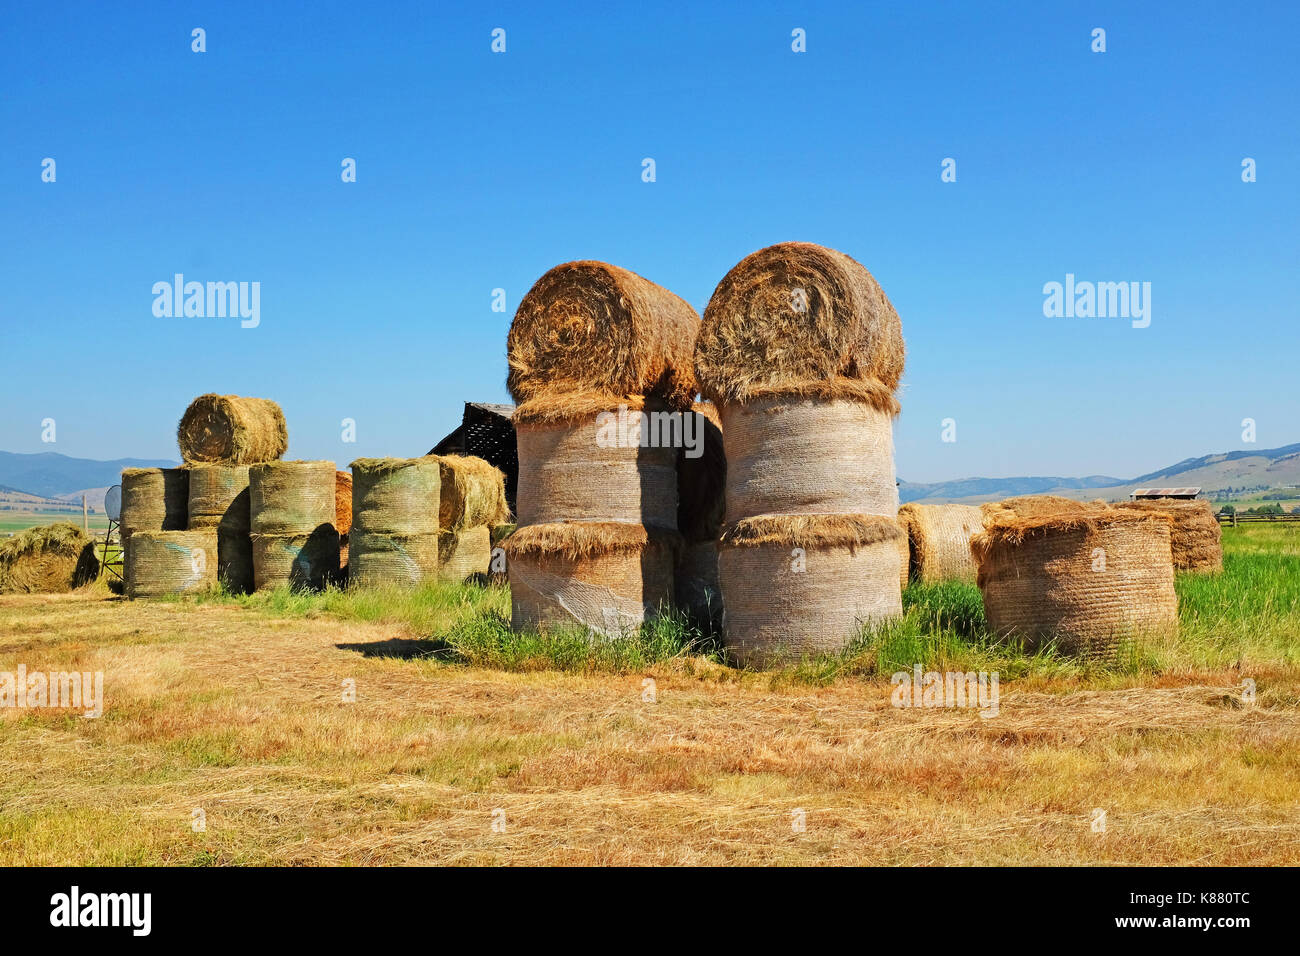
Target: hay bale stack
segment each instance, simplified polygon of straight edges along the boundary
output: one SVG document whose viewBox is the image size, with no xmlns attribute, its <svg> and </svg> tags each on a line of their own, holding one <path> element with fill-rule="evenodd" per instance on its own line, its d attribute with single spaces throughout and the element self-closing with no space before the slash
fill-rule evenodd
<svg viewBox="0 0 1300 956">
<path fill-rule="evenodd" d="M 252 555 L 249 465 L 206 465 L 194 465 L 189 468 L 189 526 L 190 530 L 213 529 L 217 532 L 217 578 L 233 593 L 247 593 L 254 588 L 254 573 Z"/>
<path fill-rule="evenodd" d="M 743 519 L 725 530 L 719 546 L 719 577 L 726 604 L 724 638 L 731 655 L 743 666 L 763 667 L 793 660 L 808 654 L 837 652 L 853 641 L 864 626 L 902 615 L 898 539 L 902 533 L 894 519 L 876 516 L 766 516 Z"/>
<path fill-rule="evenodd" d="M 787 242 L 756 251 L 732 268 L 718 285 L 706 309 L 695 350 L 695 367 L 702 394 L 723 406 L 765 396 L 805 394 L 825 398 L 855 398 L 881 404 L 890 410 L 904 367 L 904 347 L 900 319 L 877 282 L 865 268 L 847 255 L 811 243 Z"/>
<path fill-rule="evenodd" d="M 218 536 L 215 528 L 181 531 L 139 531 L 134 534 L 125 561 L 125 593 L 128 598 L 148 598 L 206 590 L 216 586 L 218 579 Z"/>
<path fill-rule="evenodd" d="M 671 292 L 627 270 L 603 262 L 581 261 L 559 265 L 542 276 L 521 301 L 508 334 L 508 388 L 517 404 L 538 396 L 601 392 L 613 395 L 654 395 L 665 399 L 677 409 L 688 409 L 696 393 L 693 352 L 700 317 L 689 304 Z"/>
<path fill-rule="evenodd" d="M 320 589 L 337 578 L 339 566 L 339 535 L 334 523 L 336 519 L 335 502 L 336 468 L 331 461 L 273 461 L 252 465 L 249 470 L 250 488 L 250 517 L 255 587 L 259 590 L 286 584 L 294 588 Z"/>
<path fill-rule="evenodd" d="M 385 586 L 412 587 L 436 577 L 438 565 L 438 541 L 441 486 L 441 463 L 435 455 L 419 458 L 374 458 L 358 459 L 352 463 L 352 525 L 349 547 L 349 585 L 364 587 Z"/>
<path fill-rule="evenodd" d="M 178 443 L 183 460 L 188 463 L 256 464 L 280 459 L 288 448 L 287 428 L 282 410 L 276 402 L 267 399 L 207 394 L 197 397 L 187 408 L 178 426 Z"/>
<path fill-rule="evenodd" d="M 62 522 L 30 528 L 0 542 L 0 594 L 19 593 L 56 593 L 68 591 L 94 580 L 99 570 L 93 539 L 80 528 L 70 523 Z"/>
<path fill-rule="evenodd" d="M 1177 605 L 1170 539 L 1172 520 L 1160 512 L 1075 504 L 1061 511 L 1023 517 L 1008 509 L 992 515 L 985 511 L 985 527 L 970 543 L 978 566 L 977 582 L 983 594 L 988 625 L 997 635 L 1017 635 L 1033 646 L 1055 639 L 1065 651 L 1089 657 L 1112 658 L 1126 641 L 1174 633 L 1177 629 Z"/>
<path fill-rule="evenodd" d="M 439 555 L 438 579 L 459 583 L 471 577 L 487 574 L 490 570 L 493 529 L 509 522 L 510 514 L 505 495 L 505 474 L 485 460 L 474 456 L 437 455 L 441 470 Z"/>
<path fill-rule="evenodd" d="M 573 412 L 565 399 L 545 399 L 521 404 L 514 416 L 519 454 L 518 523 L 523 526 L 577 521 L 630 523 L 672 529 L 676 528 L 678 503 L 677 446 L 648 447 L 657 415 L 671 414 L 666 402 L 656 399 L 612 399 L 606 410 Z M 682 421 L 679 414 L 667 421 Z M 641 445 L 643 430 L 647 446 Z"/>
<path fill-rule="evenodd" d="M 623 636 L 640 625 L 672 599 L 675 553 L 681 543 L 678 534 L 625 523 L 571 523 L 521 527 L 504 542 L 512 602 L 512 627 L 517 630 L 580 626 L 611 637 Z"/>
<path fill-rule="evenodd" d="M 1151 511 L 1169 515 L 1172 520 L 1171 545 L 1174 569 L 1202 573 L 1217 573 L 1223 570 L 1223 556 L 1220 526 L 1210 502 L 1201 500 L 1154 499 L 1150 500 L 1118 502 L 1115 507 L 1140 511 Z"/>
<path fill-rule="evenodd" d="M 677 463 L 677 524 L 683 539 L 683 545 L 677 560 L 674 586 L 675 604 L 699 627 L 710 630 L 720 628 L 723 609 L 718 574 L 718 539 L 725 515 L 726 461 L 721 421 L 717 408 L 711 403 L 699 402 L 690 415 L 700 454 L 691 458 L 686 447 L 681 448 Z"/>
<path fill-rule="evenodd" d="M 983 515 L 979 507 L 954 504 L 930 505 L 912 503 L 903 505 L 899 510 L 898 522 L 908 533 L 909 579 L 925 582 L 953 579 L 974 582 L 976 575 L 976 567 L 970 548 L 970 539 L 983 528 Z"/>
<path fill-rule="evenodd" d="M 347 568 L 348 560 L 349 536 L 352 523 L 352 477 L 350 472 L 337 471 L 335 487 L 335 526 L 340 536 L 340 575 L 344 574 Z"/>
<path fill-rule="evenodd" d="M 120 518 L 121 538 L 125 549 L 131 535 L 138 530 L 185 530 L 188 525 L 189 497 L 188 487 L 189 475 L 187 470 L 182 468 L 126 468 L 121 473 L 121 503 Z"/>
</svg>

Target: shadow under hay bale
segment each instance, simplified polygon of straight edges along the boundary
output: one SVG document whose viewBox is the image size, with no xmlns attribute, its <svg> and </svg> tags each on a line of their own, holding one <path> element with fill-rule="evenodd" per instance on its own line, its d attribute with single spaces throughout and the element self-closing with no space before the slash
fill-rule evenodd
<svg viewBox="0 0 1300 956">
<path fill-rule="evenodd" d="M 1064 652 L 1106 660 L 1114 659 L 1126 643 L 1151 637 L 1173 636 L 1177 631 L 1177 606 L 1170 539 L 1171 519 L 1163 514 L 1075 503 L 1059 513 L 1038 511 L 1028 518 L 1009 510 L 985 510 L 985 527 L 971 542 L 990 630 L 999 635 L 1021 637 L 1032 649 L 1054 639 Z"/>
<path fill-rule="evenodd" d="M 192 463 L 252 464 L 276 460 L 282 457 L 288 446 L 287 428 L 282 410 L 274 401 L 260 398 L 206 394 L 193 400 L 186 410 L 178 426 L 178 443 L 184 462 Z"/>
<path fill-rule="evenodd" d="M 69 523 L 61 522 L 27 529 L 0 543 L 0 594 L 19 593 L 58 593 L 70 591 L 96 579 L 99 569 L 93 540 L 79 528 Z"/>
<path fill-rule="evenodd" d="M 130 599 L 158 597 L 207 590 L 216 586 L 218 579 L 218 532 L 211 528 L 181 531 L 140 531 L 133 534 L 125 565 L 125 594 Z"/>
<path fill-rule="evenodd" d="M 720 534 L 724 517 L 727 468 L 719 413 L 714 405 L 700 402 L 691 413 L 692 430 L 687 433 L 696 437 L 699 454 L 693 458 L 685 445 L 679 450 L 677 464 L 678 504 L 677 524 L 684 541 L 675 569 L 674 595 L 676 604 L 691 623 L 705 633 L 720 633 L 723 609 L 718 573 L 717 539 Z"/>
<path fill-rule="evenodd" d="M 840 651 L 856 639 L 864 626 L 902 616 L 898 539 L 902 533 L 894 519 L 880 516 L 823 515 L 767 515 L 744 519 L 725 528 L 719 546 L 719 577 L 726 604 L 723 639 L 729 653 L 742 666 L 765 667 L 812 654 Z"/>
<path fill-rule="evenodd" d="M 579 625 L 610 637 L 624 636 L 671 604 L 673 589 L 673 570 L 680 539 L 676 532 L 648 529 L 640 525 L 612 523 L 573 523 L 521 527 L 505 541 L 512 605 L 512 627 L 516 630 L 543 629 Z"/>
<path fill-rule="evenodd" d="M 339 535 L 331 522 L 304 534 L 254 534 L 251 539 L 255 584 L 258 591 L 286 585 L 295 590 L 321 590 L 339 578 Z"/>
<path fill-rule="evenodd" d="M 954 504 L 928 505 L 909 503 L 899 507 L 898 522 L 908 533 L 909 580 L 929 582 L 951 579 L 975 582 L 976 565 L 970 549 L 970 539 L 983 528 L 983 515 L 979 507 Z"/>
<path fill-rule="evenodd" d="M 542 395 L 600 391 L 617 395 L 657 395 L 679 410 L 689 409 L 696 393 L 693 350 L 700 319 L 694 309 L 677 295 L 630 271 L 603 262 L 583 261 L 562 264 L 546 272 L 520 301 L 506 341 L 509 366 L 507 387 L 517 403 Z"/>
</svg>

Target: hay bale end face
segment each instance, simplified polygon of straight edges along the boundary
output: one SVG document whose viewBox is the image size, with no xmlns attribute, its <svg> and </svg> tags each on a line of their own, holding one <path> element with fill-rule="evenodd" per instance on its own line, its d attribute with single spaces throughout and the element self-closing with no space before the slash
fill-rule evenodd
<svg viewBox="0 0 1300 956">
<path fill-rule="evenodd" d="M 188 463 L 252 464 L 277 460 L 283 456 L 288 446 L 287 428 L 282 410 L 276 402 L 267 399 L 226 395 L 206 394 L 195 399 L 186 410 L 178 426 L 178 443 L 183 460 Z"/>
<path fill-rule="evenodd" d="M 93 581 L 98 576 L 99 564 L 95 554 L 94 541 L 81 529 L 70 523 L 61 522 L 49 525 L 30 528 L 0 542 L 0 594 L 21 593 L 57 593 L 69 591 Z"/>
<path fill-rule="evenodd" d="M 910 503 L 900 506 L 898 521 L 908 532 L 909 576 L 911 580 L 930 582 L 950 579 L 974 582 L 976 577 L 976 565 L 970 549 L 970 539 L 983 528 L 983 515 L 979 507 L 955 504 L 929 505 Z"/>
<path fill-rule="evenodd" d="M 1157 499 L 1119 502 L 1116 507 L 1138 511 L 1145 511 L 1166 514 L 1172 519 L 1171 546 L 1174 568 L 1178 570 L 1201 573 L 1217 573 L 1223 570 L 1223 556 L 1220 526 L 1210 502 L 1201 500 Z"/>
<path fill-rule="evenodd" d="M 693 368 L 693 350 L 700 321 L 695 309 L 673 293 L 628 270 L 598 261 L 578 261 L 556 266 L 541 277 L 520 302 L 507 339 L 509 371 L 506 385 L 517 403 L 545 394 L 601 391 L 617 395 L 657 395 L 682 411 L 689 408 L 697 390 Z"/>
<path fill-rule="evenodd" d="M 210 528 L 190 531 L 137 531 L 132 536 L 125 562 L 125 592 L 128 598 L 146 598 L 208 590 L 217 585 L 219 560 L 217 530 Z"/>
<path fill-rule="evenodd" d="M 719 579 L 725 603 L 724 640 L 731 656 L 742 666 L 764 667 L 794 660 L 809 654 L 838 652 L 848 646 L 866 626 L 902 616 L 898 538 L 902 533 L 893 519 L 877 516 L 765 515 L 741 520 L 725 529 L 719 545 Z"/>
<path fill-rule="evenodd" d="M 1023 517 L 1006 510 L 999 516 L 985 512 L 985 529 L 972 539 L 971 547 L 978 566 L 977 582 L 983 594 L 988 625 L 996 634 L 1022 637 L 1032 648 L 1054 639 L 1065 652 L 1105 659 L 1113 658 L 1126 643 L 1171 635 L 1177 632 L 1177 607 L 1170 540 L 1171 518 L 1162 514 L 1092 505 Z"/>
<path fill-rule="evenodd" d="M 819 398 L 864 398 L 871 395 L 895 412 L 892 396 L 903 373 L 904 349 L 900 318 L 874 278 L 860 263 L 837 251 L 810 243 L 786 242 L 750 254 L 727 273 L 716 288 L 705 311 L 695 351 L 695 367 L 702 394 L 720 404 L 743 402 L 768 395 L 797 394 L 802 389 L 813 389 Z"/>
</svg>

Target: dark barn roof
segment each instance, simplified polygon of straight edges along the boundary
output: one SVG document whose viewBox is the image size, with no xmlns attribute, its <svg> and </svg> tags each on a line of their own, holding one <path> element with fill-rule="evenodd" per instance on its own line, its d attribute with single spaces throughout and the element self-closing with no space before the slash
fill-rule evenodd
<svg viewBox="0 0 1300 956">
<path fill-rule="evenodd" d="M 455 454 L 476 456 L 486 460 L 505 474 L 506 498 L 511 511 L 515 514 L 518 477 L 518 457 L 515 431 L 512 421 L 514 405 L 466 402 L 461 425 L 439 442 L 429 453 L 435 455 Z"/>
</svg>

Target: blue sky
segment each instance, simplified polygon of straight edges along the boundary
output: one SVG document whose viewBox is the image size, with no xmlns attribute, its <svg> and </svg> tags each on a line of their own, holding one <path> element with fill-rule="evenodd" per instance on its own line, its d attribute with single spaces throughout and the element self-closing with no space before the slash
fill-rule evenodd
<svg viewBox="0 0 1300 956">
<path fill-rule="evenodd" d="M 207 391 L 271 396 L 286 409 L 294 458 L 422 454 L 458 422 L 463 400 L 505 401 L 505 334 L 518 299 L 553 264 L 598 258 L 635 270 L 703 308 L 719 278 L 748 252 L 781 240 L 817 241 L 853 255 L 875 274 L 900 313 L 909 354 L 896 433 L 898 474 L 909 481 L 1025 474 L 1132 476 L 1192 455 L 1243 448 L 1241 419 L 1255 418 L 1259 448 L 1299 441 L 1300 136 L 1295 4 L 1027 4 L 697 3 L 644 5 L 491 4 L 447 11 L 434 4 L 11 4 L 0 39 L 0 408 L 0 449 L 91 457 L 176 457 L 174 427 L 190 398 Z M 261 325 L 244 330 L 237 319 L 155 318 L 151 286 L 180 272 L 189 280 L 261 282 Z M 1044 318 L 1042 286 L 1069 273 L 1081 280 L 1151 282 L 1152 325 L 1142 330 L 1119 318 Z M 340 182 L 342 158 L 356 158 L 357 183 Z M 57 443 L 41 443 L 42 419 L 56 419 Z M 943 158 L 957 160 L 957 182 L 940 182 Z M 1242 158 L 1256 160 L 1258 182 L 1241 182 Z M 656 159 L 657 182 L 641 182 L 642 158 Z M 507 52 L 489 50 L 494 27 L 506 29 Z M 942 419 L 957 420 L 957 442 L 941 442 Z M 191 52 L 192 28 L 206 29 L 206 53 Z M 807 53 L 791 52 L 793 28 L 806 29 Z M 356 419 L 356 443 L 341 441 L 341 419 Z M 42 158 L 56 159 L 56 182 L 41 182 Z M 492 289 L 506 289 L 507 313 L 492 312 Z M 1106 53 L 1090 51 L 1094 27 L 1106 29 Z"/>
</svg>

